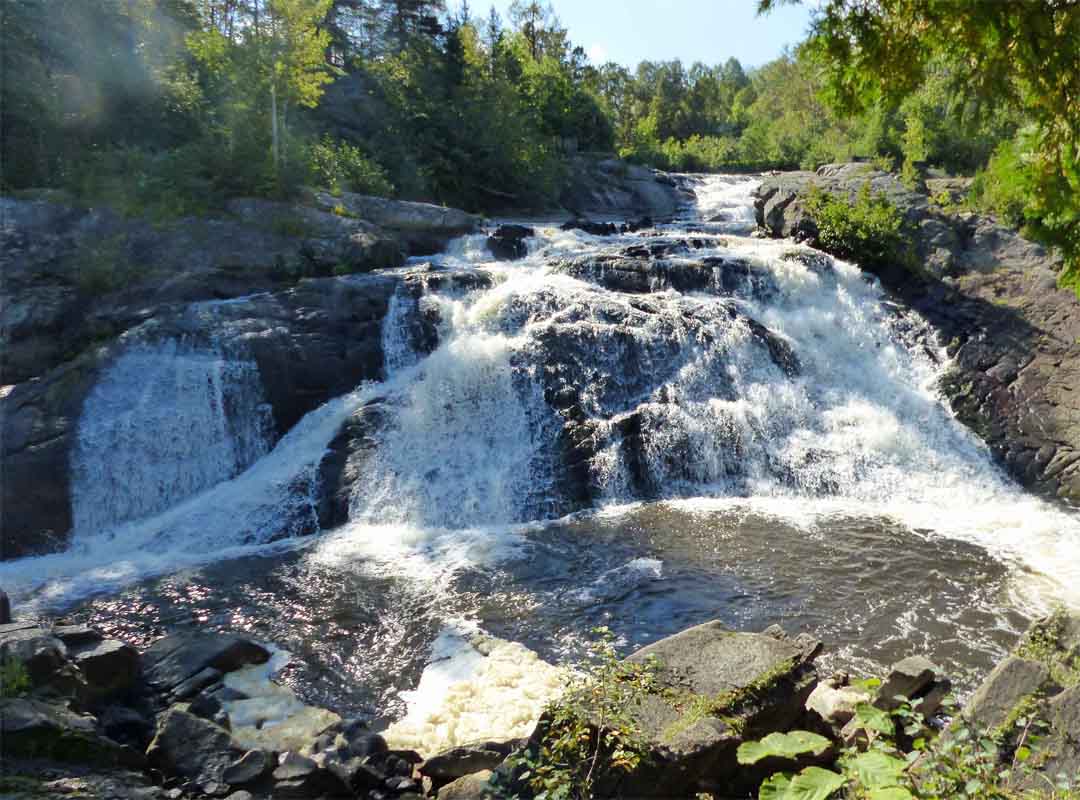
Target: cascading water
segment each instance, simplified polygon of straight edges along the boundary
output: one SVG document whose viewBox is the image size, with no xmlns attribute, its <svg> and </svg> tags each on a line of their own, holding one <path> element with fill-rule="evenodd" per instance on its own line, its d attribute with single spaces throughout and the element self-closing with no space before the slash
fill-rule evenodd
<svg viewBox="0 0 1080 800">
<path fill-rule="evenodd" d="M 71 463 L 73 520 L 77 538 L 92 537 L 117 524 L 159 513 L 187 498 L 239 474 L 270 450 L 272 425 L 271 411 L 263 396 L 258 370 L 253 361 L 228 357 L 211 349 L 187 347 L 171 340 L 155 345 L 143 344 L 130 347 L 110 367 L 87 398 Z"/>
<path fill-rule="evenodd" d="M 696 179 L 699 206 L 683 220 L 640 233 L 604 237 L 540 226 L 520 262 L 493 262 L 480 235 L 457 240 L 419 282 L 405 275 L 382 326 L 386 381 L 364 386 L 308 415 L 269 452 L 257 433 L 266 422 L 252 366 L 207 352 L 131 350 L 109 372 L 84 410 L 75 462 L 78 538 L 70 552 L 0 564 L 0 583 L 24 603 L 60 606 L 88 593 L 201 564 L 213 593 L 229 592 L 229 559 L 280 558 L 282 577 L 259 562 L 259 577 L 237 586 L 235 595 L 259 610 L 240 615 L 269 638 L 290 638 L 277 627 L 302 591 L 305 617 L 350 620 L 329 648 L 328 674 L 343 662 L 340 698 L 359 685 L 410 688 L 440 624 L 459 616 L 557 657 L 569 638 L 597 624 L 611 624 L 633 644 L 715 616 L 750 627 L 786 618 L 853 645 L 848 657 L 880 661 L 943 640 L 945 663 L 983 666 L 1006 645 L 1023 616 L 1059 599 L 1080 607 L 1080 520 L 1021 491 L 994 466 L 984 446 L 955 421 L 934 390 L 947 363 L 923 321 L 888 304 L 881 288 L 855 267 L 798 244 L 753 239 L 752 179 L 724 177 Z M 344 425 L 353 437 L 348 523 L 319 537 L 287 538 L 317 529 L 320 461 Z M 152 387 L 128 410 L 135 384 Z M 360 639 L 362 656 L 336 649 Z M 431 636 L 413 642 L 420 619 Z"/>
</svg>

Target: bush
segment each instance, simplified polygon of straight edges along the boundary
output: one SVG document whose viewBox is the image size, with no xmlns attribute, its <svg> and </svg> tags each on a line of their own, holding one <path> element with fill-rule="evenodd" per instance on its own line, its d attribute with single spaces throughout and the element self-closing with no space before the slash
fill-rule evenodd
<svg viewBox="0 0 1080 800">
<path fill-rule="evenodd" d="M 365 156 L 360 149 L 346 142 L 336 141 L 327 134 L 309 148 L 308 162 L 314 181 L 334 193 L 347 191 L 388 197 L 394 193 L 394 187 L 381 166 Z"/>
<path fill-rule="evenodd" d="M 805 203 L 806 211 L 816 224 L 817 232 L 814 242 L 815 246 L 843 259 L 850 260 L 871 271 L 898 266 L 915 269 L 916 265 L 903 230 L 904 224 L 901 212 L 883 196 L 871 196 L 869 183 L 864 183 L 854 203 L 846 199 L 825 193 L 813 185 Z"/>
<path fill-rule="evenodd" d="M 635 663 L 619 660 L 613 644 L 613 636 L 606 627 L 595 630 L 600 638 L 593 648 L 592 661 L 583 672 L 571 679 L 563 696 L 548 708 L 540 723 L 541 735 L 536 743 L 511 758 L 510 766 L 518 782 L 524 783 L 537 797 L 587 800 L 593 797 L 595 787 L 635 770 L 645 757 L 640 731 L 631 712 L 644 696 L 656 688 L 656 662 Z"/>
</svg>

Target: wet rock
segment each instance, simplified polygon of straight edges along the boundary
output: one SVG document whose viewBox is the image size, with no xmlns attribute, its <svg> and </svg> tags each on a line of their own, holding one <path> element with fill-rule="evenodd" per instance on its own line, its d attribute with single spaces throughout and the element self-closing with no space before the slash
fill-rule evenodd
<svg viewBox="0 0 1080 800">
<path fill-rule="evenodd" d="M 449 749 L 427 759 L 418 769 L 421 774 L 432 779 L 433 783 L 437 786 L 477 772 L 494 770 L 512 752 L 525 744 L 520 739 L 507 742 L 487 741 L 473 743 Z"/>
<path fill-rule="evenodd" d="M 426 203 L 393 200 L 347 192 L 338 194 L 316 191 L 311 196 L 316 206 L 326 210 L 340 209 L 349 218 L 365 221 L 391 233 L 404 244 L 410 255 L 428 255 L 442 251 L 451 239 L 477 230 L 482 222 L 481 218 L 460 210 Z"/>
<path fill-rule="evenodd" d="M 272 412 L 271 442 L 286 432 L 310 410 L 368 380 L 383 378 L 381 322 L 401 281 L 387 275 L 352 275 L 342 277 L 311 279 L 275 294 L 254 294 L 207 312 L 206 308 L 142 306 L 149 316 L 127 326 L 142 325 L 132 338 L 149 343 L 183 341 L 194 349 L 219 347 L 243 354 L 257 365 L 260 386 Z M 0 442 L 5 468 L 0 480 L 0 557 L 12 558 L 64 549 L 72 527 L 71 468 L 74 433 L 87 398 L 105 370 L 126 351 L 121 344 L 112 343 L 91 348 L 37 380 L 20 384 L 0 396 Z M 291 528 L 297 532 L 317 530 L 315 519 L 301 519 Z"/>
<path fill-rule="evenodd" d="M 238 790 L 227 795 L 225 800 L 254 800 L 254 796 L 249 792 L 245 790 Z"/>
<path fill-rule="evenodd" d="M 0 698 L 0 735 L 3 739 L 3 753 L 6 758 L 37 758 L 91 765 L 120 765 L 137 767 L 142 765 L 142 759 L 138 753 L 98 733 L 94 717 L 76 714 L 60 706 L 28 698 Z"/>
<path fill-rule="evenodd" d="M 618 235 L 621 231 L 620 227 L 613 223 L 609 222 L 600 222 L 582 218 L 574 218 L 564 223 L 560 226 L 562 230 L 568 231 L 573 230 L 580 230 L 591 235 L 600 236 Z"/>
<path fill-rule="evenodd" d="M 494 774 L 490 771 L 482 771 L 474 774 L 467 775 L 459 778 L 441 788 L 438 793 L 439 800 L 486 800 L 496 795 L 496 791 L 491 784 L 491 779 Z"/>
<path fill-rule="evenodd" d="M 348 796 L 349 787 L 336 773 L 311 759 L 294 752 L 281 753 L 279 764 L 272 772 L 275 783 L 273 797 L 297 798 L 318 797 L 325 795 L 334 796 Z"/>
<path fill-rule="evenodd" d="M 0 625 L 5 625 L 12 622 L 11 607 L 10 601 L 7 594 L 0 588 Z"/>
<path fill-rule="evenodd" d="M 221 671 L 210 667 L 206 667 L 174 687 L 172 691 L 173 698 L 178 701 L 187 700 L 197 693 L 221 680 L 225 674 Z"/>
<path fill-rule="evenodd" d="M 241 786 L 255 783 L 268 775 L 274 768 L 274 762 L 270 754 L 262 750 L 251 750 L 225 768 L 222 775 L 224 782 L 232 786 Z"/>
<path fill-rule="evenodd" d="M 528 250 L 524 240 L 535 235 L 535 229 L 520 225 L 500 225 L 487 239 L 488 248 L 496 259 L 503 260 L 514 260 L 526 257 Z"/>
<path fill-rule="evenodd" d="M 180 704 L 172 707 L 159 716 L 154 737 L 145 753 L 149 763 L 167 774 L 185 778 L 200 786 L 212 783 L 222 784 L 224 770 L 236 760 L 240 753 L 233 745 L 229 732 L 217 725 L 190 713 L 186 705 Z"/>
<path fill-rule="evenodd" d="M 902 211 L 911 235 L 911 246 L 923 271 L 918 276 L 903 268 L 878 272 L 884 285 L 932 324 L 954 361 L 940 385 L 958 419 L 984 440 L 999 463 L 1023 486 L 1042 495 L 1076 504 L 1080 501 L 1080 394 L 1072 390 L 1080 378 L 1080 306 L 1073 291 L 1057 287 L 1061 258 L 986 217 L 943 213 L 923 192 L 910 190 L 896 178 L 864 164 L 826 166 L 816 172 L 783 173 L 765 178 L 756 192 L 757 221 L 774 236 L 812 236 L 817 229 L 806 215 L 805 200 L 811 184 L 836 196 L 854 198 L 864 184 L 883 194 Z"/>
<path fill-rule="evenodd" d="M 261 664 L 269 660 L 270 654 L 263 646 L 239 636 L 224 634 L 176 633 L 157 641 L 148 648 L 143 657 L 144 674 L 148 683 L 159 692 L 171 692 L 199 673 L 203 673 L 201 680 L 206 680 L 212 675 L 203 671 L 210 669 L 220 674 L 233 671 L 252 664 Z"/>
<path fill-rule="evenodd" d="M 92 689 L 102 697 L 131 690 L 134 686 L 139 672 L 140 662 L 138 652 L 131 646 L 117 640 L 104 640 L 97 643 L 83 645 L 73 649 L 72 654 L 75 663 L 85 676 Z"/>
</svg>

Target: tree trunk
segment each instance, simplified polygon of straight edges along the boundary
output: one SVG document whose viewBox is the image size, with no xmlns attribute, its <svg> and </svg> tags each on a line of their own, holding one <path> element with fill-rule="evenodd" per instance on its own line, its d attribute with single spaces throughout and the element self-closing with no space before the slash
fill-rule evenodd
<svg viewBox="0 0 1080 800">
<path fill-rule="evenodd" d="M 276 85 L 271 81 L 271 107 L 272 151 L 273 161 L 275 173 L 278 173 L 280 162 L 279 139 L 277 106 Z"/>
</svg>

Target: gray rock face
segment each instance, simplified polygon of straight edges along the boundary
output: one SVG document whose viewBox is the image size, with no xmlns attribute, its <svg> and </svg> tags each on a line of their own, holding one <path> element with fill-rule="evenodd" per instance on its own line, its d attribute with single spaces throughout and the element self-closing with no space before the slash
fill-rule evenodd
<svg viewBox="0 0 1080 800">
<path fill-rule="evenodd" d="M 177 633 L 159 640 L 149 647 L 143 657 L 144 676 L 148 684 L 157 691 L 163 693 L 170 692 L 200 672 L 210 668 L 224 674 L 248 665 L 265 663 L 271 655 L 265 648 L 249 640 L 233 635 Z"/>
<path fill-rule="evenodd" d="M 222 784 L 224 772 L 240 754 L 233 745 L 230 734 L 224 729 L 187 711 L 185 706 L 181 704 L 170 708 L 159 717 L 154 737 L 146 753 L 148 762 L 153 766 L 170 774 L 184 777 L 197 785 Z"/>
<path fill-rule="evenodd" d="M 399 280 L 388 276 L 358 275 L 304 280 L 292 288 L 273 294 L 260 294 L 225 304 L 176 309 L 153 318 L 128 336 L 134 342 L 181 340 L 193 345 L 203 343 L 245 354 L 256 363 L 267 401 L 272 409 L 276 435 L 281 435 L 309 411 L 331 398 L 382 374 L 381 324 Z M 0 397 L 0 430 L 5 468 L 0 476 L 0 557 L 12 558 L 64 548 L 71 528 L 70 471 L 71 452 L 85 400 L 102 374 L 124 350 L 122 342 L 87 352 L 35 381 L 21 383 Z"/>
<path fill-rule="evenodd" d="M 1003 724 L 1013 709 L 1022 699 L 1040 691 L 1050 678 L 1049 668 L 1044 664 L 1015 656 L 1011 656 L 997 665 L 972 696 L 964 711 L 965 717 L 981 729 L 990 730 Z"/>
<path fill-rule="evenodd" d="M 23 666 L 33 687 L 41 687 L 47 684 L 54 675 L 68 660 L 68 651 L 63 641 L 53 635 L 51 631 L 33 622 L 4 625 L 0 630 L 0 660 L 18 662 Z"/>
<path fill-rule="evenodd" d="M 596 160 L 582 155 L 572 162 L 570 183 L 560 197 L 560 204 L 577 215 L 590 215 L 626 218 L 645 215 L 660 218 L 668 218 L 693 201 L 693 191 L 679 183 L 676 178 L 654 170 L 613 159 Z"/>
<path fill-rule="evenodd" d="M 137 651 L 129 645 L 115 640 L 104 640 L 97 643 L 82 646 L 72 651 L 73 660 L 95 690 L 104 695 L 128 691 L 134 687 L 139 671 L 139 656 Z"/>
<path fill-rule="evenodd" d="M 775 628 L 763 634 L 735 633 L 726 629 L 718 622 L 710 622 L 661 640 L 634 653 L 629 660 L 643 663 L 652 656 L 658 661 L 658 679 L 664 691 L 651 693 L 631 712 L 647 743 L 648 757 L 635 772 L 600 790 L 602 796 L 668 797 L 707 792 L 733 797 L 752 790 L 761 777 L 736 763 L 736 751 L 740 742 L 798 726 L 805 715 L 805 703 L 818 679 L 812 662 L 822 645 L 805 634 L 792 640 Z"/>
<path fill-rule="evenodd" d="M 766 177 L 756 193 L 758 223 L 773 236 L 811 237 L 817 229 L 806 214 L 805 199 L 811 185 L 835 195 L 854 198 L 863 184 L 884 195 L 902 211 L 925 274 L 916 276 L 903 269 L 878 273 L 886 287 L 933 324 L 954 361 L 941 386 L 958 418 L 986 442 L 997 459 L 1025 488 L 1075 504 L 1080 502 L 1080 394 L 1072 390 L 1080 380 L 1080 302 L 1072 291 L 1056 288 L 1060 258 L 989 219 L 972 215 L 949 216 L 936 208 L 925 193 L 905 188 L 897 178 L 861 164 L 823 166 L 817 173 L 797 172 Z"/>
<path fill-rule="evenodd" d="M 78 762 L 83 764 L 141 766 L 139 754 L 104 737 L 96 730 L 94 717 L 78 715 L 59 706 L 28 698 L 0 698 L 0 733 L 4 740 L 4 758 L 36 758 Z"/>
<path fill-rule="evenodd" d="M 450 239 L 478 230 L 483 219 L 460 210 L 425 203 L 389 200 L 384 198 L 344 192 L 339 195 L 316 191 L 312 195 L 314 203 L 326 212 L 335 209 L 344 211 L 346 216 L 366 221 L 380 228 L 391 232 L 404 244 L 410 255 L 430 255 L 441 251 Z"/>
</svg>

